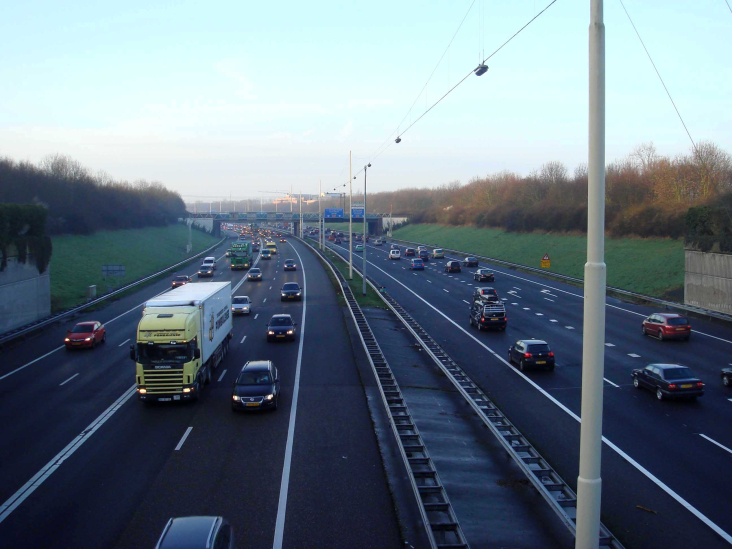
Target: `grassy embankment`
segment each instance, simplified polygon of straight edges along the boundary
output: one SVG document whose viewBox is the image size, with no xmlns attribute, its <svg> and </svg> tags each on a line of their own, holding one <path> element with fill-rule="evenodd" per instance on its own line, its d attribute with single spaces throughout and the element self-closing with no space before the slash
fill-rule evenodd
<svg viewBox="0 0 732 549">
<path fill-rule="evenodd" d="M 395 230 L 393 237 L 483 255 L 538 268 L 543 254 L 548 253 L 551 260 L 551 272 L 582 278 L 586 259 L 586 236 L 527 233 L 510 233 L 502 230 L 470 227 L 456 227 L 427 224 L 413 224 Z M 609 238 L 605 242 L 605 255 L 608 285 L 647 295 L 670 298 L 676 300 L 683 299 L 684 269 L 683 240 L 659 239 Z"/>
<path fill-rule="evenodd" d="M 188 228 L 182 224 L 169 226 L 113 231 L 100 231 L 91 235 L 65 235 L 52 238 L 53 250 L 50 266 L 52 310 L 62 310 L 84 302 L 88 285 L 97 285 L 97 295 L 107 292 L 107 286 L 123 286 L 186 259 L 185 249 L 188 242 Z M 220 239 L 193 229 L 192 234 L 193 255 L 215 244 Z M 101 266 L 105 264 L 120 264 L 126 267 L 126 276 L 118 280 L 103 280 Z"/>
</svg>

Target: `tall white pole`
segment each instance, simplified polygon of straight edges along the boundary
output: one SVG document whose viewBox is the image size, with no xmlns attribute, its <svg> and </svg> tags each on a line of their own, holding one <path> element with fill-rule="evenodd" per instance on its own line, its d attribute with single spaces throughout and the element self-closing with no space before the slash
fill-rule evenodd
<svg viewBox="0 0 732 549">
<path fill-rule="evenodd" d="M 302 207 L 302 194 L 300 190 L 299 197 L 299 226 L 300 230 L 299 232 L 299 236 L 302 240 L 303 236 L 303 228 Z"/>
<path fill-rule="evenodd" d="M 293 211 L 292 196 L 292 192 L 293 188 L 291 184 L 291 189 L 289 197 L 288 197 L 290 202 L 291 208 L 291 214 Z"/>
<path fill-rule="evenodd" d="M 587 261 L 585 265 L 582 382 L 580 457 L 578 483 L 576 549 L 598 549 L 599 537 L 601 498 L 601 465 L 605 323 L 606 268 L 604 260 L 605 161 L 605 31 L 603 19 L 603 0 L 591 0 L 591 20 L 589 28 L 589 132 Z"/>
<path fill-rule="evenodd" d="M 321 252 L 323 249 L 323 239 L 324 225 L 321 218 L 321 203 L 322 187 L 322 183 L 323 182 L 319 181 L 319 187 L 318 210 L 318 215 L 319 237 L 319 241 Z"/>
<path fill-rule="evenodd" d="M 367 168 L 365 165 L 364 170 L 364 221 L 363 254 L 363 263 L 362 270 L 363 286 L 362 291 L 363 295 L 366 295 L 366 275 L 367 253 L 367 245 L 366 238 L 367 240 L 368 231 L 366 217 L 367 195 Z"/>
<path fill-rule="evenodd" d="M 353 280 L 353 247 L 352 214 L 353 209 L 352 206 L 352 153 L 353 152 L 349 151 L 349 194 L 350 198 L 349 207 L 349 280 Z"/>
</svg>

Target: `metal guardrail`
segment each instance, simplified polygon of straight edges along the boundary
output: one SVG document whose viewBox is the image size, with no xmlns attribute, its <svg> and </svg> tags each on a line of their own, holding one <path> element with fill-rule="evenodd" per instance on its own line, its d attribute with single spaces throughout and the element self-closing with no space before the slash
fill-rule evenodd
<svg viewBox="0 0 732 549">
<path fill-rule="evenodd" d="M 413 246 L 426 246 L 433 249 L 438 248 L 450 253 L 475 257 L 492 263 L 496 263 L 511 268 L 519 269 L 562 281 L 571 282 L 583 285 L 585 280 L 579 278 L 573 277 L 499 259 L 466 252 L 429 244 L 405 240 L 391 237 L 391 240 Z M 619 295 L 660 305 L 667 309 L 677 309 L 699 315 L 726 321 L 732 321 L 732 316 L 719 312 L 669 301 L 651 296 L 633 292 L 619 288 L 607 286 L 607 291 Z"/>
<path fill-rule="evenodd" d="M 576 535 L 577 495 L 561 477 L 500 410 L 426 331 L 406 311 L 383 287 L 379 287 L 372 278 L 367 275 L 366 280 L 388 307 L 394 313 L 426 351 L 486 425 L 525 474 L 531 483 L 550 505 L 573 535 Z M 599 546 L 614 549 L 623 549 L 623 546 L 601 522 L 599 536 Z M 354 270 L 361 274 L 359 270 L 354 264 Z"/>
<path fill-rule="evenodd" d="M 96 304 L 100 303 L 112 297 L 187 263 L 207 253 L 220 245 L 227 240 L 227 236 L 217 243 L 193 256 L 153 274 L 131 283 L 86 303 L 55 314 L 27 325 L 23 326 L 0 335 L 0 346 L 8 342 L 33 332 Z"/>
<path fill-rule="evenodd" d="M 306 245 L 325 261 L 333 273 L 347 302 L 351 315 L 358 329 L 360 339 L 369 359 L 396 440 L 405 466 L 410 473 L 409 477 L 430 544 L 432 548 L 470 548 L 463 533 L 453 508 L 424 442 L 406 404 L 405 400 L 385 357 L 345 278 L 333 264 L 332 260 L 302 239 L 295 237 Z"/>
</svg>

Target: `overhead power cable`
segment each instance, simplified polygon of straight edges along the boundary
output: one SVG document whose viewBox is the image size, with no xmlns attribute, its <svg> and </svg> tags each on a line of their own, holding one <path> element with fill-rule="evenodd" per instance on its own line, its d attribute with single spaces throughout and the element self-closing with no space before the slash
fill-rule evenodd
<svg viewBox="0 0 732 549">
<path fill-rule="evenodd" d="M 729 3 L 728 0 L 725 0 L 726 5 L 727 3 L 728 8 L 732 14 L 732 8 Z"/>
<path fill-rule="evenodd" d="M 375 158 L 375 155 L 381 148 L 390 143 L 393 136 L 398 133 L 399 128 L 404 122 L 410 114 L 415 105 L 431 80 L 437 69 L 440 65 L 447 52 L 448 52 L 452 43 L 460 30 L 468 15 L 472 9 L 476 1 L 477 0 L 473 0 L 444 51 L 427 80 L 418 94 L 407 112 L 397 127 L 377 149 L 371 154 L 370 158 Z"/>
<path fill-rule="evenodd" d="M 638 38 L 650 61 L 670 100 L 691 142 L 695 152 L 698 152 L 696 145 L 674 101 L 650 54 L 644 43 L 625 6 L 623 0 L 619 0 L 623 9 L 625 12 Z"/>
</svg>

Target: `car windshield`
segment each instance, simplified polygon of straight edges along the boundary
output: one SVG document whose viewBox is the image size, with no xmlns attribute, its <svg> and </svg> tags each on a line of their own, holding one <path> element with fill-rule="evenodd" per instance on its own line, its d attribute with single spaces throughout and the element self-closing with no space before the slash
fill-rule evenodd
<svg viewBox="0 0 732 549">
<path fill-rule="evenodd" d="M 174 279 L 177 281 L 187 281 L 188 279 L 188 277 L 186 276 L 178 276 Z"/>
<path fill-rule="evenodd" d="M 294 260 L 287 260 L 286 259 L 285 264 L 290 265 L 294 264 Z"/>
<path fill-rule="evenodd" d="M 260 274 L 261 272 L 262 271 L 258 268 L 253 268 L 249 270 L 249 274 Z"/>
<path fill-rule="evenodd" d="M 234 297 L 233 299 L 233 303 L 236 304 L 245 304 L 249 303 L 249 298 L 247 297 Z"/>
<path fill-rule="evenodd" d="M 283 285 L 283 290 L 299 290 L 299 285 L 296 283 L 287 283 Z"/>
<path fill-rule="evenodd" d="M 669 380 L 676 380 L 680 379 L 693 378 L 694 376 L 690 369 L 683 367 L 678 368 L 672 368 L 663 370 L 663 375 L 664 379 Z"/>
<path fill-rule="evenodd" d="M 688 323 L 688 319 L 683 317 L 674 317 L 672 318 L 668 318 L 667 321 L 668 325 L 672 325 L 676 326 L 681 325 L 687 325 Z"/>
<path fill-rule="evenodd" d="M 273 383 L 269 371 L 245 371 L 247 370 L 241 372 L 237 380 L 237 385 L 267 385 Z"/>
<path fill-rule="evenodd" d="M 81 325 L 77 325 L 72 328 L 71 333 L 89 333 L 93 331 L 93 325 L 83 325 L 79 324 Z"/>
<path fill-rule="evenodd" d="M 272 326 L 280 326 L 278 327 L 287 326 L 291 326 L 293 321 L 289 318 L 285 317 L 275 317 L 273 318 L 272 318 L 269 325 Z"/>
<path fill-rule="evenodd" d="M 184 363 L 190 360 L 190 347 L 185 344 L 177 344 L 173 345 L 169 344 L 138 344 L 138 361 L 142 364 Z"/>
<path fill-rule="evenodd" d="M 550 351 L 549 346 L 546 344 L 533 344 L 528 346 L 528 352 L 533 353 L 546 353 Z"/>
</svg>

